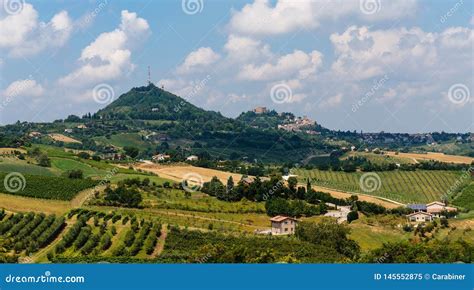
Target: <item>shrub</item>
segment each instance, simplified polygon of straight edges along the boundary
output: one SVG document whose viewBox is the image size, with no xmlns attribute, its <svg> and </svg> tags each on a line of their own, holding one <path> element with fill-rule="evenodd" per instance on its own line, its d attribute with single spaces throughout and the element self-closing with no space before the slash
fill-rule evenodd
<svg viewBox="0 0 474 290">
<path fill-rule="evenodd" d="M 348 223 L 352 223 L 351 222 L 358 219 L 359 217 L 358 212 L 356 211 L 352 211 L 348 213 L 347 218 Z"/>
<path fill-rule="evenodd" d="M 103 235 L 100 241 L 100 248 L 104 251 L 108 249 L 109 249 L 112 244 L 112 236 L 109 234 L 107 233 Z"/>
<path fill-rule="evenodd" d="M 83 171 L 79 169 L 75 170 L 74 169 L 72 170 L 66 171 L 64 175 L 68 178 L 73 179 L 82 179 L 83 177 Z"/>
</svg>

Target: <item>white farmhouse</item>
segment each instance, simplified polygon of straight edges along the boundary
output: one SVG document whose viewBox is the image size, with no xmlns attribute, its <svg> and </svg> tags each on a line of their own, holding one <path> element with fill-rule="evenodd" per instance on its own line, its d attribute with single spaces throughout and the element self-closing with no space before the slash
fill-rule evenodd
<svg viewBox="0 0 474 290">
<path fill-rule="evenodd" d="M 415 212 L 407 215 L 407 217 L 408 221 L 413 222 L 419 223 L 424 222 L 429 222 L 433 220 L 433 215 L 429 213 L 421 211 L 417 212 Z"/>
<path fill-rule="evenodd" d="M 272 229 L 271 231 L 272 235 L 288 235 L 295 234 L 295 232 L 297 221 L 296 219 L 290 217 L 278 215 L 270 219 L 271 223 Z"/>
<path fill-rule="evenodd" d="M 154 155 L 152 158 L 153 161 L 158 162 L 164 161 L 170 159 L 170 155 L 162 154 L 156 154 L 158 155 Z"/>
<path fill-rule="evenodd" d="M 189 156 L 185 159 L 188 161 L 195 161 L 199 160 L 199 157 L 195 155 L 190 155 L 192 156 Z"/>
</svg>

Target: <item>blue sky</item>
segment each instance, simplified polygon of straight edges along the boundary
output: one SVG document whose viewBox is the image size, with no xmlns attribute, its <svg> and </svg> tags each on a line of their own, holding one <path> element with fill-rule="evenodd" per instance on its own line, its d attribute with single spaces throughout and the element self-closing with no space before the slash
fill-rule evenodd
<svg viewBox="0 0 474 290">
<path fill-rule="evenodd" d="M 316 0 L 312 1 L 216 1 L 204 0 L 170 1 L 37 1 L 3 0 L 0 7 L 0 123 L 5 124 L 17 121 L 49 121 L 75 114 L 94 112 L 133 87 L 145 85 L 149 65 L 153 82 L 203 108 L 218 111 L 231 118 L 256 106 L 265 106 L 280 111 L 291 111 L 298 115 L 307 115 L 326 127 L 344 130 L 407 132 L 447 131 L 452 132 L 471 132 L 473 127 L 473 1 L 414 1 L 363 0 L 347 1 Z"/>
</svg>

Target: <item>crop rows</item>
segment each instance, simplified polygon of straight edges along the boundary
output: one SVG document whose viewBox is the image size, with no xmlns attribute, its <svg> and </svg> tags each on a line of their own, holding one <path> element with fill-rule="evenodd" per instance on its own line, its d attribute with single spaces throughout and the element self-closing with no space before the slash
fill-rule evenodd
<svg viewBox="0 0 474 290">
<path fill-rule="evenodd" d="M 446 194 L 449 190 L 460 178 L 459 173 L 454 171 L 429 171 L 425 170 L 407 171 L 401 171 L 397 170 L 393 171 L 376 172 L 380 179 L 380 187 L 376 190 L 372 192 L 364 192 L 360 186 L 360 180 L 363 172 L 348 173 L 340 171 L 331 171 L 311 170 L 297 169 L 292 172 L 297 175 L 301 182 L 306 181 L 307 177 L 311 179 L 313 185 L 317 185 L 325 187 L 337 189 L 345 191 L 370 194 L 387 198 L 406 203 L 419 202 L 428 202 L 440 199 L 442 195 Z"/>
<path fill-rule="evenodd" d="M 53 252 L 48 253 L 48 258 L 52 261 L 84 260 L 93 259 L 99 257 L 131 257 L 146 258 L 153 253 L 159 236 L 161 232 L 161 224 L 143 220 L 138 221 L 136 217 L 123 216 L 113 213 L 107 213 L 76 209 L 70 212 L 68 216 L 70 218 L 76 216 L 76 222 L 68 230 L 56 245 Z"/>
<path fill-rule="evenodd" d="M 25 214 L 21 213 L 8 215 L 2 214 L 6 216 L 0 219 L 0 242 L 1 240 L 0 248 L 4 248 L 7 254 L 15 255 L 19 255 L 23 254 L 28 255 L 35 252 L 51 243 L 58 235 L 62 230 L 65 224 L 65 220 L 64 217 L 57 217 L 53 215 L 46 216 L 45 214 L 27 213 Z"/>
<path fill-rule="evenodd" d="M 11 189 L 5 188 L 5 184 L 8 182 L 7 173 L 0 173 L 0 180 L 6 181 L 0 183 L 0 192 L 5 193 L 12 193 L 12 194 L 38 198 L 64 200 L 70 200 L 76 196 L 81 191 L 93 187 L 98 184 L 98 181 L 89 179 L 72 179 L 61 177 L 57 177 L 23 174 L 24 180 L 17 184 L 13 191 Z"/>
</svg>

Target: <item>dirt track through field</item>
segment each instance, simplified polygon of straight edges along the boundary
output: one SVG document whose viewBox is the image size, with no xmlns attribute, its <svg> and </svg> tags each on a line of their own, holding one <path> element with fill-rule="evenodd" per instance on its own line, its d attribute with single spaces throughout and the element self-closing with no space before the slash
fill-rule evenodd
<svg viewBox="0 0 474 290">
<path fill-rule="evenodd" d="M 169 224 L 163 224 L 162 226 L 161 233 L 156 246 L 150 258 L 154 258 L 158 256 L 163 252 L 166 240 L 168 233 L 167 229 L 168 225 Z"/>
<path fill-rule="evenodd" d="M 70 223 L 66 222 L 66 226 L 63 229 L 53 241 L 44 248 L 41 249 L 32 256 L 31 259 L 32 262 L 39 262 L 37 261 L 45 258 L 47 253 L 55 247 L 63 237 L 69 230 L 72 227 L 73 223 L 69 222 Z"/>
<path fill-rule="evenodd" d="M 345 192 L 319 186 L 312 186 L 314 190 L 328 193 L 335 198 L 339 198 L 344 199 L 348 198 L 352 195 L 356 195 L 359 200 L 373 203 L 378 204 L 384 207 L 389 209 L 396 208 L 401 206 L 405 206 L 405 204 L 385 198 L 372 196 L 364 194 L 359 193 Z M 305 186 L 302 183 L 301 186 Z"/>
<path fill-rule="evenodd" d="M 71 201 L 71 207 L 75 208 L 80 207 L 91 198 L 96 191 L 100 191 L 104 190 L 106 186 L 104 185 L 102 186 L 98 186 L 86 189 L 78 193 Z"/>
</svg>

